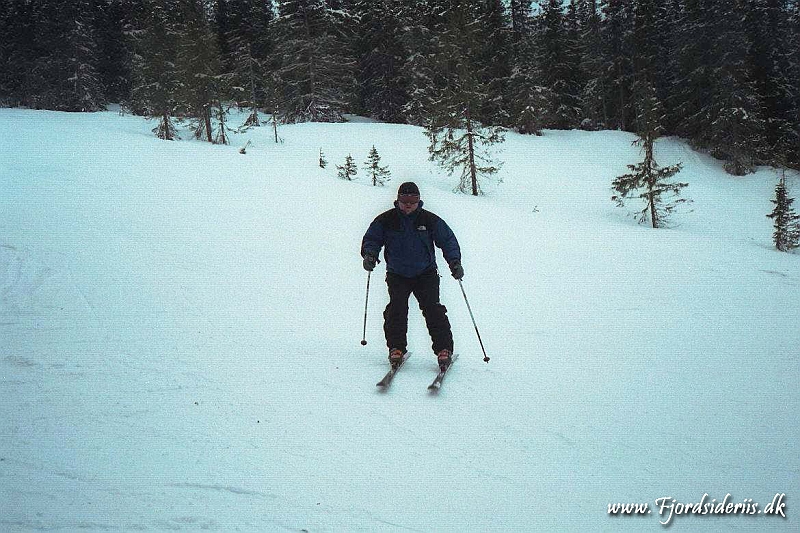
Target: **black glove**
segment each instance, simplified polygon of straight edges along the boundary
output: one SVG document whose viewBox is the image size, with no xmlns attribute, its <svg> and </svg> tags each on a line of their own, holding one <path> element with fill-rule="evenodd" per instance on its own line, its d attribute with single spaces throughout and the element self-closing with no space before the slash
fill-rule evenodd
<svg viewBox="0 0 800 533">
<path fill-rule="evenodd" d="M 379 259 L 371 255 L 368 254 L 363 256 L 363 268 L 368 271 L 373 271 Z"/>
<path fill-rule="evenodd" d="M 454 279 L 459 280 L 463 278 L 464 274 L 464 270 L 459 260 L 454 260 L 449 264 L 451 272 Z"/>
</svg>

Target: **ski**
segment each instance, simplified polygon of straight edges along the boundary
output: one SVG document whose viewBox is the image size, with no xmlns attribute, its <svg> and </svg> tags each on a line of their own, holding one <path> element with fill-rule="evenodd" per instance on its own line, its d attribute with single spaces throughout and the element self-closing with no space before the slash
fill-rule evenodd
<svg viewBox="0 0 800 533">
<path fill-rule="evenodd" d="M 447 373 L 452 367 L 453 363 L 457 360 L 459 354 L 453 354 L 451 357 L 451 364 L 444 370 L 440 370 L 437 375 L 433 382 L 428 386 L 428 390 L 432 393 L 437 393 L 441 389 L 442 383 Z"/>
<path fill-rule="evenodd" d="M 405 363 L 412 353 L 408 352 L 404 356 L 400 364 L 396 367 L 391 368 L 383 378 L 383 379 L 376 384 L 376 386 L 384 388 L 388 388 L 392 381 L 395 375 L 399 370 Z"/>
</svg>

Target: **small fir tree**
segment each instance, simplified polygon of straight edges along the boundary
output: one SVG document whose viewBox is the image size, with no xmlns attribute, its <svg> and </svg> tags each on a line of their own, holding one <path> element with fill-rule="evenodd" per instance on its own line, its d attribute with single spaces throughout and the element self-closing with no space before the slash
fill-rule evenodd
<svg viewBox="0 0 800 533">
<path fill-rule="evenodd" d="M 337 165 L 338 173 L 338 178 L 345 180 L 352 181 L 354 176 L 357 174 L 357 167 L 351 155 L 349 153 L 345 160 L 345 164 L 342 166 Z"/>
<path fill-rule="evenodd" d="M 495 161 L 488 148 L 504 141 L 504 130 L 499 127 L 485 127 L 471 119 L 468 108 L 463 117 L 463 129 L 456 129 L 452 127 L 437 128 L 429 125 L 425 133 L 431 141 L 429 149 L 430 155 L 429 159 L 438 163 L 452 175 L 456 172 L 460 172 L 459 186 L 455 187 L 457 191 L 477 196 L 482 193 L 480 185 L 480 178 L 487 178 L 496 175 L 503 164 Z"/>
<path fill-rule="evenodd" d="M 216 103 L 216 110 L 218 125 L 216 136 L 214 140 L 215 143 L 225 145 L 229 144 L 228 128 L 226 120 L 227 111 L 226 107 L 219 99 Z"/>
<path fill-rule="evenodd" d="M 283 143 L 282 137 L 281 139 L 278 134 L 279 112 L 277 108 L 275 108 L 271 116 L 270 121 L 273 127 L 274 140 L 276 144 Z"/>
<path fill-rule="evenodd" d="M 639 128 L 639 138 L 632 144 L 642 145 L 645 155 L 643 161 L 635 165 L 627 165 L 632 172 L 616 178 L 611 186 L 619 193 L 611 198 L 616 201 L 618 206 L 623 207 L 625 200 L 633 196 L 644 200 L 646 206 L 637 213 L 638 222 L 642 223 L 649 219 L 653 228 L 663 227 L 669 216 L 679 205 L 689 200 L 678 197 L 681 191 L 688 183 L 673 183 L 668 180 L 682 169 L 682 163 L 666 167 L 660 167 L 654 157 L 654 143 L 661 129 L 660 122 L 663 115 L 663 109 L 655 94 L 655 90 L 652 84 L 646 81 L 638 83 L 638 101 L 639 113 L 637 117 Z"/>
<path fill-rule="evenodd" d="M 151 130 L 159 139 L 166 140 L 171 140 L 180 139 L 177 129 L 174 122 L 168 112 L 165 111 L 161 116 L 157 117 L 158 121 L 157 126 Z"/>
<path fill-rule="evenodd" d="M 364 168 L 371 178 L 373 186 L 381 186 L 385 185 L 385 182 L 390 180 L 391 173 L 386 166 L 380 166 L 380 156 L 374 144 L 370 151 Z"/>
<path fill-rule="evenodd" d="M 795 199 L 789 197 L 787 191 L 784 171 L 775 190 L 775 199 L 770 201 L 775 205 L 773 212 L 766 216 L 774 220 L 774 229 L 773 238 L 776 248 L 780 251 L 786 252 L 798 247 L 800 243 L 800 216 L 795 213 L 792 205 Z"/>
<path fill-rule="evenodd" d="M 638 222 L 642 223 L 649 219 L 653 228 L 663 227 L 669 216 L 679 204 L 689 201 L 678 197 L 681 190 L 689 183 L 669 183 L 669 179 L 681 170 L 681 164 L 661 168 L 654 159 L 653 152 L 654 139 L 650 137 L 637 139 L 634 144 L 641 144 L 645 153 L 644 160 L 636 165 L 627 165 L 632 172 L 616 178 L 613 183 L 613 187 L 619 194 L 611 198 L 616 201 L 618 206 L 623 207 L 625 200 L 633 196 L 644 200 L 646 206 L 636 214 Z M 668 195 L 672 195 L 671 200 L 664 199 Z"/>
<path fill-rule="evenodd" d="M 328 163 L 326 159 L 322 150 L 323 149 L 320 149 L 319 156 L 319 167 L 324 169 L 325 168 L 326 168 Z"/>
</svg>

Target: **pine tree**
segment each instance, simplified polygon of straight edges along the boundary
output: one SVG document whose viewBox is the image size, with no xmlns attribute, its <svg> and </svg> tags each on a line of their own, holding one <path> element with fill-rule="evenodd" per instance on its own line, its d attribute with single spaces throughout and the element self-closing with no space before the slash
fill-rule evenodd
<svg viewBox="0 0 800 533">
<path fill-rule="evenodd" d="M 511 20 L 512 24 L 511 45 L 511 61 L 512 67 L 508 87 L 508 111 L 510 115 L 508 125 L 520 133 L 527 134 L 541 135 L 545 124 L 545 117 L 552 97 L 548 88 L 542 85 L 541 75 L 535 58 L 536 44 L 534 40 L 533 21 L 528 3 L 515 0 L 511 2 Z"/>
<path fill-rule="evenodd" d="M 406 15 L 402 0 L 361 0 L 355 4 L 358 23 L 357 51 L 358 55 L 358 104 L 361 113 L 389 123 L 399 123 L 404 121 L 403 110 L 408 101 L 407 85 L 408 81 L 404 71 L 407 54 L 403 39 L 403 25 Z"/>
<path fill-rule="evenodd" d="M 671 10 L 676 6 L 666 6 L 663 0 L 635 0 L 633 4 L 633 27 L 631 37 L 631 47 L 634 54 L 632 60 L 634 85 L 645 80 L 651 83 L 655 90 L 655 94 L 659 101 L 666 107 L 666 101 L 673 83 L 672 74 L 668 66 L 670 51 L 670 40 L 674 31 L 673 23 L 674 15 Z M 662 125 L 666 122 L 666 118 L 661 118 Z M 670 114 L 665 111 L 666 116 Z"/>
<path fill-rule="evenodd" d="M 34 34 L 34 27 L 35 21 L 32 12 L 33 8 L 31 4 L 20 0 L 0 0 L 0 34 L 4 36 L 0 41 L 0 105 L 15 106 L 24 105 L 26 98 L 26 80 L 28 67 L 35 58 L 35 52 L 36 40 Z"/>
<path fill-rule="evenodd" d="M 141 4 L 139 15 L 129 33 L 133 41 L 134 55 L 133 71 L 134 81 L 130 101 L 125 104 L 135 113 L 158 119 L 158 125 L 153 131 L 160 139 L 171 140 L 177 137 L 173 118 L 177 111 L 177 96 L 180 83 L 180 75 L 176 67 L 179 31 L 182 20 L 182 13 L 176 0 L 147 0 Z"/>
<path fill-rule="evenodd" d="M 679 120 L 678 111 L 674 106 L 675 102 L 673 96 L 680 90 L 679 75 L 676 64 L 677 51 L 683 43 L 679 41 L 682 0 L 660 0 L 655 2 L 656 41 L 653 48 L 654 82 L 657 96 L 664 105 L 666 115 L 663 124 L 665 133 L 675 134 Z"/>
<path fill-rule="evenodd" d="M 259 98 L 257 94 L 258 72 L 262 72 L 261 63 L 253 57 L 252 49 L 252 45 L 247 44 L 245 48 L 237 49 L 243 53 L 237 58 L 241 60 L 241 64 L 246 70 L 243 72 L 237 72 L 233 74 L 234 78 L 232 82 L 234 90 L 243 93 L 247 90 L 245 87 L 249 87 L 249 98 L 243 98 L 242 94 L 238 94 L 239 98 L 237 98 L 239 105 L 245 104 L 250 107 L 250 113 L 245 121 L 241 126 L 240 131 L 245 131 L 252 127 L 261 127 L 261 120 L 259 114 Z M 245 78 L 239 77 L 244 73 Z M 241 81 L 245 82 L 243 85 Z"/>
<path fill-rule="evenodd" d="M 671 106 L 676 115 L 675 133 L 689 140 L 695 148 L 706 148 L 709 144 L 709 134 L 713 117 L 709 104 L 712 98 L 714 59 L 712 54 L 714 31 L 714 16 L 712 0 L 684 0 L 673 39 L 675 50 L 672 69 L 675 73 L 676 80 L 675 91 L 670 95 Z"/>
<path fill-rule="evenodd" d="M 620 208 L 624 206 L 626 200 L 633 196 L 644 201 L 645 207 L 637 213 L 637 219 L 640 224 L 649 219 L 653 228 L 663 227 L 676 207 L 688 200 L 679 197 L 681 191 L 688 183 L 675 183 L 667 181 L 681 170 L 681 164 L 660 168 L 654 157 L 654 144 L 660 133 L 663 108 L 656 96 L 654 86 L 648 82 L 643 82 L 638 89 L 638 112 L 637 122 L 640 126 L 639 137 L 634 144 L 643 146 L 644 160 L 636 165 L 627 165 L 632 172 L 616 178 L 612 184 L 618 194 L 612 197 Z"/>
<path fill-rule="evenodd" d="M 794 46 L 800 46 L 800 41 L 797 35 L 793 35 L 789 4 L 784 0 L 753 0 L 748 7 L 744 24 L 748 31 L 750 45 L 749 50 L 748 63 L 752 68 L 752 75 L 760 105 L 764 113 L 764 152 L 761 158 L 768 162 L 773 162 L 776 158 L 774 154 L 785 154 L 799 149 L 800 139 L 797 120 L 800 116 L 800 85 L 793 85 L 791 59 Z"/>
<path fill-rule="evenodd" d="M 508 92 L 510 79 L 512 74 L 512 52 L 508 33 L 509 15 L 503 1 L 499 0 L 485 0 L 478 3 L 475 27 L 477 46 L 475 52 L 475 63 L 481 66 L 479 73 L 479 81 L 485 87 L 488 96 L 474 116 L 484 124 L 501 125 L 510 125 L 510 99 L 512 95 Z"/>
<path fill-rule="evenodd" d="M 601 86 L 608 90 L 606 97 L 606 124 L 608 128 L 630 131 L 632 124 L 635 119 L 635 106 L 631 103 L 633 88 L 633 66 L 631 60 L 633 54 L 630 48 L 632 29 L 632 4 L 627 0 L 607 0 L 604 7 L 604 21 L 602 33 L 604 45 L 604 80 Z"/>
<path fill-rule="evenodd" d="M 447 83 L 443 90 L 431 94 L 425 133 L 430 141 L 429 151 L 431 160 L 437 162 L 451 174 L 459 172 L 460 178 L 457 190 L 477 195 L 481 193 L 479 178 L 494 176 L 501 166 L 493 161 L 489 148 L 504 141 L 503 128 L 484 125 L 474 117 L 488 99 L 486 84 L 481 81 L 481 65 L 477 60 L 479 47 L 476 18 L 471 2 L 455 0 L 446 14 L 447 26 L 441 37 L 440 47 L 436 55 Z"/>
<path fill-rule="evenodd" d="M 725 161 L 724 168 L 728 173 L 739 176 L 753 172 L 765 144 L 763 115 L 747 58 L 749 45 L 743 23 L 744 0 L 717 0 L 717 11 L 714 49 L 715 67 L 712 73 L 714 83 L 710 104 L 712 119 L 709 140 L 709 148 L 712 155 Z"/>
<path fill-rule="evenodd" d="M 132 51 L 127 42 L 126 32 L 134 21 L 135 9 L 133 3 L 127 0 L 97 0 L 95 15 L 93 24 L 97 42 L 97 50 L 98 54 L 97 71 L 101 84 L 104 88 L 106 100 L 110 102 L 119 103 L 126 101 L 130 96 L 132 80 Z"/>
<path fill-rule="evenodd" d="M 579 84 L 577 78 L 579 60 L 575 42 L 571 39 L 570 28 L 564 12 L 561 0 L 547 0 L 542 7 L 538 39 L 538 62 L 542 78 L 542 84 L 549 89 L 551 97 L 546 122 L 547 127 L 558 129 L 569 129 L 577 126 L 581 106 Z"/>
<path fill-rule="evenodd" d="M 774 227 L 773 240 L 777 249 L 786 252 L 798 247 L 800 244 L 800 215 L 796 214 L 792 206 L 794 199 L 789 197 L 786 186 L 785 171 L 783 171 L 775 190 L 775 199 L 770 201 L 775 205 L 774 211 L 766 217 L 773 219 L 774 223 Z"/>
<path fill-rule="evenodd" d="M 337 165 L 338 173 L 338 178 L 345 180 L 352 181 L 354 176 L 357 175 L 357 167 L 351 155 L 349 153 L 345 161 L 344 165 L 341 166 Z"/>
<path fill-rule="evenodd" d="M 220 49 L 223 54 L 224 71 L 231 75 L 232 96 L 240 107 L 249 107 L 251 111 L 243 126 L 245 128 L 261 125 L 258 108 L 273 109 L 277 103 L 274 84 L 270 73 L 274 70 L 276 60 L 272 53 L 274 47 L 273 36 L 275 14 L 271 3 L 258 0 L 219 0 L 217 14 Z M 224 10 L 219 8 L 224 5 Z"/>
<path fill-rule="evenodd" d="M 89 0 L 42 0 L 35 4 L 38 14 L 35 25 L 35 37 L 38 49 L 33 63 L 28 66 L 28 95 L 33 107 L 67 111 L 95 111 L 105 108 L 105 91 L 97 71 L 98 61 L 98 49 L 94 26 L 94 10 Z"/>
<path fill-rule="evenodd" d="M 381 186 L 385 185 L 385 182 L 390 180 L 391 173 L 386 166 L 380 166 L 380 156 L 374 145 L 373 145 L 366 160 L 364 168 L 371 180 L 373 186 Z"/>
<path fill-rule="evenodd" d="M 229 145 L 229 138 L 227 122 L 227 116 L 229 111 L 229 107 L 219 99 L 216 102 L 215 112 L 217 121 L 217 127 L 215 136 L 213 142 L 216 144 Z"/>
<path fill-rule="evenodd" d="M 793 105 L 784 141 L 782 142 L 786 155 L 786 164 L 792 168 L 800 169 L 800 3 L 796 0 L 791 4 L 786 5 L 788 36 L 785 44 L 787 53 L 787 69 L 788 87 Z"/>
<path fill-rule="evenodd" d="M 408 9 L 415 15 L 408 23 L 401 40 L 409 55 L 405 65 L 408 100 L 403 109 L 403 115 L 408 123 L 423 126 L 429 122 L 434 108 L 434 102 L 447 88 L 447 78 L 446 59 L 442 51 L 442 37 L 445 31 L 446 14 L 449 0 L 418 0 L 410 3 Z"/>
<path fill-rule="evenodd" d="M 604 74 L 603 43 L 601 31 L 602 23 L 596 0 L 576 0 L 575 6 L 579 32 L 579 40 L 577 44 L 577 49 L 580 56 L 581 87 L 580 100 L 582 107 L 581 129 L 596 130 L 605 127 L 608 120 L 606 109 L 606 98 L 609 91 L 606 86 L 607 78 Z"/>
<path fill-rule="evenodd" d="M 344 114 L 350 109 L 355 81 L 353 72 L 354 64 L 349 47 L 344 38 L 340 23 L 323 0 L 284 0 L 279 3 L 279 16 L 276 20 L 277 37 L 275 52 L 282 60 L 282 65 L 274 73 L 284 111 L 284 121 L 291 123 L 311 121 L 322 122 L 344 122 Z"/>
<path fill-rule="evenodd" d="M 212 115 L 216 115 L 220 124 L 224 124 L 225 111 L 222 102 L 225 98 L 225 76 L 220 74 L 221 66 L 219 51 L 201 0 L 183 0 L 183 23 L 180 29 L 176 55 L 177 71 L 180 82 L 178 96 L 182 111 L 193 119 L 196 139 L 204 138 L 211 143 L 215 142 L 215 134 L 212 122 Z M 225 139 L 224 130 L 221 138 Z"/>
<path fill-rule="evenodd" d="M 319 167 L 324 169 L 325 168 L 326 168 L 328 163 L 321 148 L 320 147 L 319 156 Z"/>
</svg>

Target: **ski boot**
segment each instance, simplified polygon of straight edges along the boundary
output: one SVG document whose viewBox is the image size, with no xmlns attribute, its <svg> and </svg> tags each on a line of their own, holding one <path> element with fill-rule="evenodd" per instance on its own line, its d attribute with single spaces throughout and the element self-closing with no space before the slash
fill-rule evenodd
<svg viewBox="0 0 800 533">
<path fill-rule="evenodd" d="M 442 349 L 437 354 L 437 358 L 439 367 L 442 372 L 446 371 L 452 363 L 452 352 L 447 349 Z"/>
<path fill-rule="evenodd" d="M 396 369 L 402 364 L 406 351 L 396 348 L 391 348 L 389 354 L 389 361 L 392 368 Z"/>
</svg>

